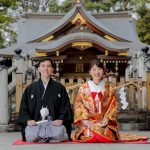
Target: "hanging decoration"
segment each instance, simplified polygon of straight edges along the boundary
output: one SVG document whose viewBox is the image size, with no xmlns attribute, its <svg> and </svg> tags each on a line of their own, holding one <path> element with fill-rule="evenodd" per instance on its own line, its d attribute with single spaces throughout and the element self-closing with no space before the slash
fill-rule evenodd
<svg viewBox="0 0 150 150">
<path fill-rule="evenodd" d="M 126 109 L 129 103 L 126 101 L 126 95 L 125 88 L 123 86 L 119 91 L 120 96 L 119 97 L 121 100 L 122 105 L 123 104 L 121 108 L 124 110 Z"/>
</svg>

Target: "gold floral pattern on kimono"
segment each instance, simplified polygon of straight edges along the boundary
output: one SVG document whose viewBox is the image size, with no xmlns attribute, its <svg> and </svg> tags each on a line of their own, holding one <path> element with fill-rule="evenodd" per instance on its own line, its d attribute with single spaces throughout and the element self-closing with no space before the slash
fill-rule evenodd
<svg viewBox="0 0 150 150">
<path fill-rule="evenodd" d="M 102 110 L 100 114 L 96 109 L 95 102 L 92 96 L 88 83 L 84 83 L 79 89 L 78 94 L 75 101 L 74 106 L 74 121 L 75 135 L 75 139 L 82 139 L 82 140 L 93 137 L 92 136 L 92 133 L 95 132 L 110 139 L 114 140 L 118 140 L 120 136 L 119 136 L 118 132 L 118 128 L 117 117 L 118 116 L 117 105 L 118 105 L 117 100 L 115 95 L 115 91 L 113 89 L 113 85 L 111 85 L 105 84 L 104 88 L 103 99 L 101 106 L 102 106 Z M 109 119 L 108 120 L 108 124 L 104 127 L 102 127 L 98 124 L 105 118 Z M 88 127 L 86 123 L 85 125 L 85 121 L 88 121 L 93 126 Z M 89 132 L 88 136 L 87 137 L 87 132 Z"/>
</svg>

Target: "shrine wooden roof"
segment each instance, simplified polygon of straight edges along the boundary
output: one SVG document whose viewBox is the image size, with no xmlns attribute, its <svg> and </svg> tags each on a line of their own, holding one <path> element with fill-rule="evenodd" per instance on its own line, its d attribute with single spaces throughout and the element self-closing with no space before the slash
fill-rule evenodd
<svg viewBox="0 0 150 150">
<path fill-rule="evenodd" d="M 96 14 L 92 14 L 88 12 L 85 8 L 80 5 L 76 5 L 66 14 L 47 14 L 27 13 L 20 19 L 18 24 L 19 26 L 19 30 L 18 39 L 17 43 L 9 47 L 0 50 L 0 56 L 7 55 L 14 55 L 14 50 L 20 48 L 23 52 L 30 55 L 34 57 L 36 52 L 51 52 L 55 51 L 60 48 L 64 47 L 68 44 L 71 44 L 71 42 L 84 41 L 92 42 L 97 45 L 107 49 L 115 52 L 126 51 L 130 55 L 139 50 L 146 44 L 140 42 L 137 35 L 135 24 L 135 20 L 130 16 L 132 15 L 128 12 L 102 13 Z M 70 33 L 63 35 L 59 36 L 59 34 L 65 32 L 63 31 L 71 26 L 71 21 L 79 14 L 88 22 L 89 26 L 91 26 L 96 30 L 92 33 L 88 33 L 80 31 L 76 33 Z M 108 40 L 103 37 L 99 36 L 99 32 L 100 32 L 116 39 L 116 41 L 112 41 Z M 55 38 L 46 42 L 43 42 L 43 39 L 49 38 L 53 34 Z M 93 33 L 97 32 L 98 34 Z"/>
</svg>

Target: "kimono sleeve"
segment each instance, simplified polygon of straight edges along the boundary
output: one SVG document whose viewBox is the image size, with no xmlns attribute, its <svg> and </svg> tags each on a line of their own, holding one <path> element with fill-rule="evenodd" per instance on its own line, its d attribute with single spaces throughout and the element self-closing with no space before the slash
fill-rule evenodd
<svg viewBox="0 0 150 150">
<path fill-rule="evenodd" d="M 118 101 L 116 96 L 116 92 L 113 85 L 109 85 L 109 87 L 108 94 L 109 92 L 107 99 L 107 110 L 105 114 L 105 117 L 109 118 L 107 119 L 114 121 L 112 120 L 116 121 L 118 116 Z"/>
<path fill-rule="evenodd" d="M 106 110 L 110 113 L 107 113 L 106 117 L 110 120 L 113 121 L 117 121 L 118 113 L 118 104 L 115 96 L 114 98 L 113 96 L 112 101 L 109 107 L 108 106 L 108 110 Z"/>
<path fill-rule="evenodd" d="M 66 121 L 74 122 L 73 121 L 73 114 L 71 106 L 69 96 L 68 98 L 68 94 L 65 88 L 65 87 L 62 86 L 61 88 L 62 100 L 62 101 L 59 112 L 59 119 Z"/>
<path fill-rule="evenodd" d="M 83 87 L 80 87 L 75 101 L 74 106 L 74 124 L 76 124 L 76 123 L 81 121 L 84 120 L 88 119 L 89 118 L 89 114 L 87 110 L 84 106 L 83 99 L 84 98 L 83 95 Z"/>
<path fill-rule="evenodd" d="M 118 103 L 116 95 L 114 88 L 114 86 L 110 85 L 109 92 L 108 101 L 107 99 L 107 103 L 108 107 L 107 105 L 107 110 L 105 114 L 105 118 L 106 116 L 110 121 L 114 121 L 117 122 L 118 112 Z"/>
<path fill-rule="evenodd" d="M 25 90 L 22 97 L 20 107 L 18 120 L 18 124 L 21 124 L 26 125 L 28 120 L 31 120 L 31 117 L 28 105 L 28 98 L 30 94 L 31 88 L 31 86 L 28 86 Z"/>
</svg>

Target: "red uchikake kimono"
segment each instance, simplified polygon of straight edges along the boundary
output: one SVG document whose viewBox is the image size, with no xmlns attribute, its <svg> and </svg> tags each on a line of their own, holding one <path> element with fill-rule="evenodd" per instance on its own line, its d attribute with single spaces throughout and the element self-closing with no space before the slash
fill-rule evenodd
<svg viewBox="0 0 150 150">
<path fill-rule="evenodd" d="M 74 116 L 75 140 L 79 140 L 83 142 L 106 142 L 127 141 L 144 140 L 148 139 L 148 138 L 144 136 L 128 135 L 121 135 L 120 137 L 118 130 L 118 121 L 117 123 L 118 109 L 117 111 L 118 102 L 115 94 L 115 90 L 113 89 L 113 85 L 106 84 L 102 81 L 97 87 L 91 83 L 94 81 L 88 81 L 88 82 L 82 85 L 79 89 L 74 105 Z M 98 124 L 105 118 L 107 118 L 108 122 L 108 124 L 104 127 L 102 127 Z M 87 122 L 91 125 L 92 126 L 87 126 Z M 95 92 L 94 90 L 95 87 Z"/>
</svg>

